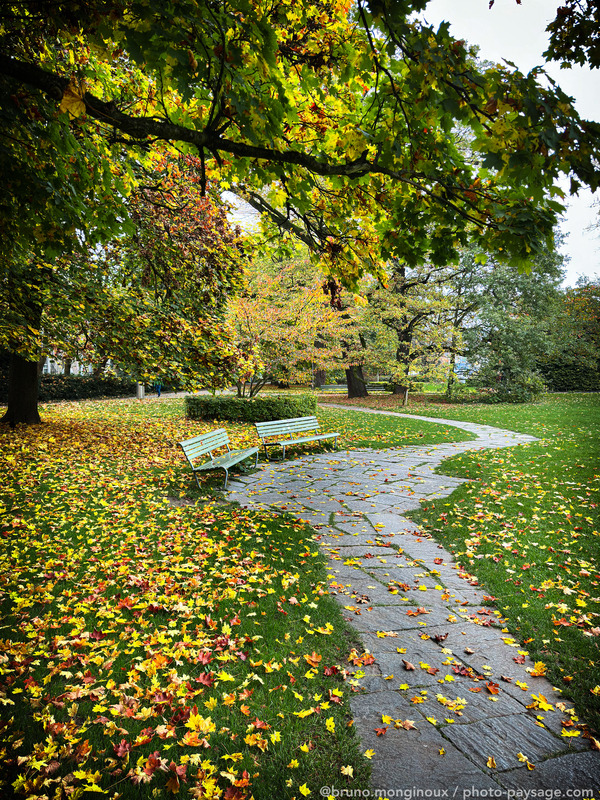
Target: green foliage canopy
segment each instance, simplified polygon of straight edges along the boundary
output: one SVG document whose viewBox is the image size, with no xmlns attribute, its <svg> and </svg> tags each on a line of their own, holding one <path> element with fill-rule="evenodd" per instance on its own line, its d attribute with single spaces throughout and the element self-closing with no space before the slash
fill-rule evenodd
<svg viewBox="0 0 600 800">
<path fill-rule="evenodd" d="M 201 157 L 204 180 L 217 175 L 222 184 L 236 187 L 318 248 L 350 281 L 367 266 L 374 270 L 392 255 L 416 264 L 427 252 L 435 264 L 456 258 L 457 249 L 475 230 L 484 246 L 523 264 L 550 234 L 560 206 L 556 179 L 564 173 L 595 188 L 599 180 L 593 153 L 600 127 L 581 120 L 567 97 L 557 86 L 543 87 L 536 71 L 527 76 L 507 67 L 479 68 L 463 42 L 452 39 L 445 24 L 436 31 L 410 16 L 427 5 L 423 0 L 360 0 L 351 10 L 344 0 L 302 3 L 237 0 L 234 4 L 187 0 L 171 4 L 156 0 L 94 0 L 83 13 L 78 2 L 63 2 L 42 18 L 38 1 L 10 2 L 1 16 L 3 52 L 0 69 L 7 104 L 13 92 L 25 92 L 34 114 L 38 101 L 57 112 L 43 139 L 54 142 L 59 135 L 76 135 L 79 142 L 118 143 L 127 159 L 139 159 L 156 144 L 191 149 Z M 458 151 L 452 132 L 457 123 L 469 130 L 470 155 Z M 265 199 L 265 187 L 273 187 L 274 194 Z"/>
</svg>

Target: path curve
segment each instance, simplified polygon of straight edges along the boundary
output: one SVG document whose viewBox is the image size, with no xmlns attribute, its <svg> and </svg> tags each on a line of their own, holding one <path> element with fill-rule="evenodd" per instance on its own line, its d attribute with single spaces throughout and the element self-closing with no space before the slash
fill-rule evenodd
<svg viewBox="0 0 600 800">
<path fill-rule="evenodd" d="M 363 645 L 376 661 L 362 666 L 361 691 L 352 697 L 351 710 L 363 750 L 373 749 L 371 797 L 448 797 L 466 800 L 476 797 L 528 798 L 528 790 L 558 790 L 566 799 L 568 790 L 593 790 L 589 797 L 600 797 L 600 753 L 590 750 L 589 740 L 562 736 L 562 721 L 568 719 L 571 706 L 544 677 L 532 677 L 526 670 L 534 667 L 519 645 L 504 631 L 497 612 L 483 606 L 485 593 L 474 578 L 458 569 L 447 551 L 403 515 L 419 507 L 421 501 L 446 497 L 465 480 L 434 473 L 444 459 L 469 450 L 511 447 L 536 441 L 535 437 L 473 423 L 331 404 L 327 406 L 365 413 L 377 413 L 455 426 L 478 436 L 471 441 L 378 450 L 370 449 L 328 452 L 284 462 L 272 462 L 253 475 L 230 479 L 228 498 L 245 506 L 289 512 L 316 528 L 318 540 L 329 561 L 330 584 L 348 622 L 359 632 Z M 344 788 L 341 779 L 338 787 L 325 787 L 320 794 L 333 796 Z M 532 695 L 546 697 L 543 709 Z M 375 729 L 387 728 L 384 735 L 377 736 Z"/>
</svg>

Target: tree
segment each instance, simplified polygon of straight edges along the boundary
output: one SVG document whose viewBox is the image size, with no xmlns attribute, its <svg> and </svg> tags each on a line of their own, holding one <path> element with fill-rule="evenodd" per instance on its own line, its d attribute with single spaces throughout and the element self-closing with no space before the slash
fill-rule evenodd
<svg viewBox="0 0 600 800">
<path fill-rule="evenodd" d="M 60 98 L 64 106 L 80 114 L 82 127 L 119 140 L 130 150 L 153 141 L 178 142 L 197 151 L 209 172 L 217 157 L 222 160 L 220 175 L 225 181 L 249 183 L 251 190 L 277 183 L 281 202 L 276 204 L 284 216 L 290 203 L 306 235 L 326 249 L 351 257 L 351 243 L 360 241 L 359 229 L 347 220 L 367 218 L 360 208 L 361 201 L 380 209 L 376 228 L 383 256 L 404 251 L 417 255 L 427 244 L 437 262 L 455 250 L 455 243 L 440 240 L 450 230 L 458 236 L 473 224 L 488 239 L 522 260 L 541 237 L 549 235 L 557 209 L 546 196 L 559 173 L 574 170 L 582 180 L 598 185 L 593 155 L 580 145 L 593 142 L 598 127 L 582 124 L 566 96 L 557 88 L 545 89 L 531 76 L 499 68 L 478 70 L 463 43 L 452 40 L 445 25 L 436 31 L 409 16 L 426 5 L 425 0 L 359 3 L 351 14 L 344 3 L 303 4 L 282 2 L 273 8 L 257 3 L 226 4 L 187 0 L 172 6 L 153 0 L 91 2 L 82 20 L 79 2 L 53 5 L 51 15 L 41 15 L 38 0 L 9 3 L 1 17 L 6 48 L 0 67 L 7 85 Z M 446 134 L 457 121 L 471 129 L 478 163 L 466 163 Z M 314 211 L 316 198 L 329 190 L 336 195 L 339 208 L 323 221 Z M 411 220 L 430 223 L 406 238 L 391 235 Z M 47 57 L 47 40 L 56 36 L 64 58 Z M 142 81 L 136 68 L 143 64 L 147 78 Z M 344 194 L 354 214 L 348 217 Z"/>
<path fill-rule="evenodd" d="M 236 343 L 246 367 L 237 380 L 238 395 L 243 396 L 247 389 L 249 396 L 255 396 L 268 381 L 293 382 L 310 381 L 314 369 L 325 369 L 340 362 L 339 341 L 343 333 L 345 320 L 329 304 L 323 291 L 323 277 L 310 263 L 307 257 L 298 257 L 284 262 L 263 260 L 253 262 L 248 268 L 244 290 L 229 300 L 229 319 L 236 332 Z"/>
<path fill-rule="evenodd" d="M 239 287 L 244 252 L 241 237 L 227 223 L 224 209 L 208 197 L 201 197 L 197 185 L 199 176 L 194 159 L 187 157 L 174 162 L 164 160 L 152 176 L 154 185 L 142 187 L 129 199 L 128 210 L 133 230 L 101 248 L 96 247 L 55 261 L 49 271 L 45 297 L 40 303 L 40 330 L 37 335 L 45 352 L 55 352 L 101 366 L 110 359 L 138 379 L 153 377 L 168 379 L 176 375 L 188 386 L 206 383 L 217 386 L 232 378 L 237 365 L 233 334 L 222 318 L 228 296 Z M 30 411 L 19 406 L 18 397 L 10 398 L 5 421 L 20 422 Z"/>
<path fill-rule="evenodd" d="M 529 272 L 519 274 L 472 248 L 463 256 L 455 287 L 455 318 L 458 322 L 464 343 L 463 353 L 476 368 L 473 380 L 479 385 L 491 389 L 493 399 L 518 402 L 530 399 L 544 388 L 538 370 L 538 361 L 553 348 L 553 324 L 551 311 L 560 296 L 560 283 L 563 277 L 563 257 L 552 249 L 532 260 Z"/>
<path fill-rule="evenodd" d="M 13 231 L 17 245 L 4 257 L 12 293 L 20 299 L 19 314 L 34 331 L 43 289 L 19 265 L 48 262 L 86 242 L 109 240 L 128 221 L 125 200 L 155 151 L 178 148 L 199 157 L 201 187 L 213 180 L 234 188 L 329 261 L 330 270 L 351 284 L 367 268 L 378 274 L 391 257 L 413 267 L 427 259 L 436 266 L 450 263 L 474 233 L 482 246 L 521 266 L 551 237 L 562 193 L 555 183 L 561 174 L 572 175 L 573 184 L 599 185 L 595 158 L 600 126 L 580 119 L 566 95 L 556 86 L 543 87 L 536 72 L 526 76 L 505 67 L 479 68 L 462 41 L 453 40 L 444 24 L 437 31 L 413 19 L 412 12 L 425 8 L 426 0 L 360 0 L 351 10 L 345 0 L 320 0 L 316 3 L 188 0 L 165 4 L 162 0 L 68 0 L 50 5 L 36 0 L 12 0 L 0 9 L 0 101 L 3 115 L 2 162 L 11 178 L 7 199 L 0 211 L 0 229 Z M 458 123 L 470 132 L 471 154 L 459 151 L 450 132 Z M 19 217 L 32 186 L 39 190 L 40 215 Z M 28 345 L 11 343 L 12 351 L 34 363 L 39 343 L 33 335 Z M 24 147 L 26 151 L 24 181 L 15 166 Z M 38 278 L 47 269 L 29 267 Z"/>
<path fill-rule="evenodd" d="M 411 269 L 398 259 L 390 263 L 387 279 L 366 291 L 368 309 L 364 321 L 375 334 L 375 347 L 379 354 L 388 353 L 387 360 L 379 365 L 392 376 L 395 393 L 403 395 L 406 402 L 411 380 L 415 377 L 415 369 L 421 376 L 445 354 L 451 349 L 453 328 L 452 324 L 453 314 L 452 299 L 447 287 L 456 277 L 456 267 L 435 267 L 428 262 Z M 392 340 L 385 346 L 386 336 L 382 335 L 381 328 L 392 334 Z"/>
<path fill-rule="evenodd" d="M 563 0 L 563 4 L 558 7 L 555 19 L 550 23 L 546 29 L 550 34 L 549 46 L 544 55 L 547 60 L 561 61 L 563 67 L 569 67 L 574 63 L 583 65 L 587 62 L 592 69 L 600 67 L 600 8 L 595 0 Z M 494 6 L 496 0 L 488 0 L 489 8 Z M 517 5 L 521 4 L 522 0 L 516 0 Z"/>
<path fill-rule="evenodd" d="M 566 289 L 561 293 L 553 307 L 548 310 L 548 327 L 551 333 L 552 346 L 550 352 L 540 359 L 539 368 L 547 383 L 555 390 L 597 390 L 600 386 L 600 281 L 597 275 L 595 279 L 581 278 L 575 287 Z"/>
<path fill-rule="evenodd" d="M 45 305 L 56 287 L 58 270 L 56 260 L 90 248 L 128 228 L 124 201 L 134 184 L 133 168 L 122 155 L 122 146 L 91 131 L 88 136 L 75 122 L 69 124 L 67 112 L 61 113 L 62 102 L 69 96 L 57 91 L 44 92 L 34 87 L 26 87 L 3 74 L 0 78 L 0 171 L 3 177 L 4 191 L 0 211 L 0 234 L 3 244 L 0 254 L 0 307 L 3 323 L 0 333 L 0 345 L 10 352 L 8 421 L 38 422 L 39 418 L 37 407 L 38 363 L 42 341 L 42 316 Z M 34 53 L 57 68 L 64 68 L 71 62 L 66 48 L 47 46 L 53 32 L 39 18 L 35 22 L 39 30 L 26 33 L 30 11 L 25 5 L 14 4 L 2 11 L 9 18 L 6 27 L 0 20 L 0 36 L 3 54 L 12 59 Z"/>
</svg>

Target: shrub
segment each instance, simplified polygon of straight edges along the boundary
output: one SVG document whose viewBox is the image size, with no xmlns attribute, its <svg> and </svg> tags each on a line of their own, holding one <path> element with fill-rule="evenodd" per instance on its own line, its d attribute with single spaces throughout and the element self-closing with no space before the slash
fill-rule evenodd
<svg viewBox="0 0 600 800">
<path fill-rule="evenodd" d="M 44 401 L 77 400 L 104 397 L 119 397 L 135 395 L 135 383 L 130 380 L 107 376 L 78 376 L 46 375 L 41 377 L 39 400 Z"/>
<path fill-rule="evenodd" d="M 190 419 L 226 421 L 233 422 L 255 422 L 314 415 L 317 407 L 316 397 L 312 395 L 278 396 L 271 396 L 248 398 L 242 398 L 226 396 L 187 396 L 185 400 L 186 416 Z"/>
<path fill-rule="evenodd" d="M 539 374 L 527 370 L 510 374 L 505 374 L 498 378 L 495 385 L 491 384 L 489 380 L 482 379 L 482 375 L 474 380 L 474 384 L 489 389 L 477 398 L 479 402 L 488 403 L 524 403 L 538 399 L 545 393 L 546 387 L 542 378 Z"/>
<path fill-rule="evenodd" d="M 553 358 L 539 364 L 538 368 L 551 391 L 565 392 L 572 391 L 600 391 L 600 370 L 597 365 L 593 366 L 588 364 L 560 358 Z"/>
</svg>

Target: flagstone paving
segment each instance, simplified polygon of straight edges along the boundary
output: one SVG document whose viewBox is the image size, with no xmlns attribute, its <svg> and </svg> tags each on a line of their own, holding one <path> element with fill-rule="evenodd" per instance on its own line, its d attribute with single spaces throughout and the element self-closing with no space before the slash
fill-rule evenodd
<svg viewBox="0 0 600 800">
<path fill-rule="evenodd" d="M 534 666 L 522 646 L 503 630 L 500 613 L 486 604 L 485 589 L 454 563 L 450 554 L 403 515 L 424 501 L 449 496 L 464 480 L 434 472 L 444 459 L 469 450 L 511 447 L 534 441 L 534 437 L 477 424 L 410 415 L 410 418 L 456 426 L 477 435 L 475 440 L 430 446 L 326 452 L 286 462 L 271 462 L 259 473 L 230 480 L 228 498 L 244 505 L 291 513 L 316 528 L 318 541 L 329 560 L 330 587 L 342 607 L 345 618 L 358 632 L 368 656 L 355 665 L 358 690 L 351 700 L 351 710 L 363 750 L 373 749 L 371 795 L 413 797 L 541 797 L 540 790 L 555 790 L 553 797 L 600 797 L 600 753 L 590 749 L 589 739 L 573 736 L 572 707 L 544 676 L 531 676 Z M 323 787 L 321 795 L 341 796 L 341 787 Z M 382 413 L 402 417 L 409 415 L 354 408 L 357 413 Z"/>
</svg>

